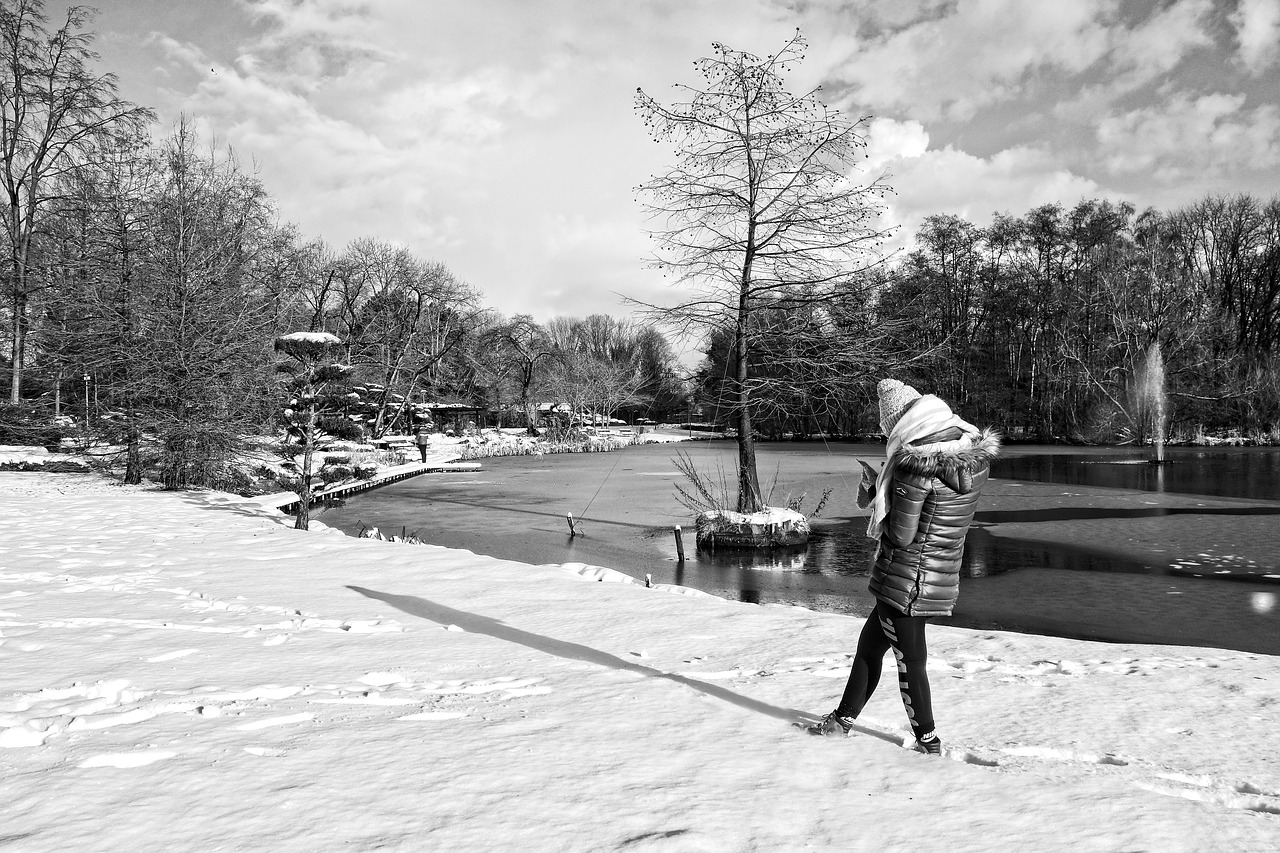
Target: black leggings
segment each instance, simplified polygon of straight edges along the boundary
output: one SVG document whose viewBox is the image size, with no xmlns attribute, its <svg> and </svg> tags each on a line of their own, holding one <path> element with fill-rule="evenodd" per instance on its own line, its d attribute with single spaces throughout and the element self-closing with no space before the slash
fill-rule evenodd
<svg viewBox="0 0 1280 853">
<path fill-rule="evenodd" d="M 860 636 L 851 671 L 838 711 L 841 716 L 856 718 L 872 695 L 880 678 L 883 655 L 892 648 L 897 664 L 901 696 L 914 733 L 917 738 L 934 730 L 930 688 L 926 671 L 927 648 L 925 638 L 926 617 L 905 615 L 878 599 L 875 608 L 866 621 Z"/>
</svg>

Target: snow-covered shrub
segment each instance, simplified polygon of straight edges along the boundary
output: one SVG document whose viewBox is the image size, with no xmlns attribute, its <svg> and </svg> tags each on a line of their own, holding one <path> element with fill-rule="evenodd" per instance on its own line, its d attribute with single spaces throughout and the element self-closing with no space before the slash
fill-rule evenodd
<svg viewBox="0 0 1280 853">
<path fill-rule="evenodd" d="M 352 464 L 358 465 L 367 464 L 383 467 L 393 467 L 405 464 L 409 459 L 409 455 L 403 449 L 377 449 L 369 447 L 352 455 Z M 417 452 L 413 450 L 412 455 L 417 459 Z"/>
<path fill-rule="evenodd" d="M 340 482 L 354 478 L 354 468 L 348 465 L 340 464 L 326 465 L 321 468 L 319 473 L 328 482 Z"/>
<path fill-rule="evenodd" d="M 213 477 L 210 484 L 212 488 L 242 496 L 248 496 L 262 492 L 257 484 L 247 471 L 240 467 L 233 465 L 228 465 Z"/>
<path fill-rule="evenodd" d="M 273 468 L 264 464 L 258 464 L 249 469 L 250 476 L 258 480 L 271 481 L 277 480 L 281 473 Z"/>
<path fill-rule="evenodd" d="M 695 519 L 696 541 L 699 548 L 764 548 L 793 547 L 805 544 L 809 539 L 810 527 L 807 518 L 797 511 L 775 507 L 748 514 L 724 510 L 710 510 L 699 514 Z"/>
</svg>

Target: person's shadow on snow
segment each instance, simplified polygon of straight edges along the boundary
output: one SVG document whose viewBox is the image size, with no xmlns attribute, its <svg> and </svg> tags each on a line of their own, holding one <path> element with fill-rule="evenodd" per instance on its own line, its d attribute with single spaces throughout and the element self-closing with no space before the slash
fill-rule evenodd
<svg viewBox="0 0 1280 853">
<path fill-rule="evenodd" d="M 794 723 L 810 723 L 819 721 L 815 715 L 806 712 L 774 706 L 686 676 L 665 672 L 625 660 L 585 645 L 556 639 L 515 628 L 495 619 L 459 610 L 414 596 L 390 594 L 348 585 L 349 589 L 369 598 L 379 600 L 406 613 L 446 626 L 455 625 L 470 633 L 481 634 L 524 646 L 547 654 L 677 683 L 744 709 Z M 876 735 L 882 734 L 868 729 L 866 733 Z"/>
</svg>

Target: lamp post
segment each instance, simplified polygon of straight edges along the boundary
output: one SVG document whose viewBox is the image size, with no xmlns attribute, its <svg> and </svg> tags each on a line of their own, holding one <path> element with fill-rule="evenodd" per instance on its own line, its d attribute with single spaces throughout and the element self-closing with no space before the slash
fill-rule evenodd
<svg viewBox="0 0 1280 853">
<path fill-rule="evenodd" d="M 83 373 L 84 387 L 84 445 L 87 452 L 89 440 L 89 426 L 90 406 L 89 402 L 90 382 L 91 378 L 87 371 Z"/>
</svg>

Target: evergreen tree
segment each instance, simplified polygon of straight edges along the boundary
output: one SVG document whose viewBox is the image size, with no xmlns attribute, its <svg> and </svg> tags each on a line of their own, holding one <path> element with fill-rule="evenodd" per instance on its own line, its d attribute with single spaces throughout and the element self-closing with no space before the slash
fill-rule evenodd
<svg viewBox="0 0 1280 853">
<path fill-rule="evenodd" d="M 343 415 L 349 400 L 346 388 L 353 373 L 351 366 L 336 362 L 333 357 L 344 344 L 337 336 L 323 332 L 295 332 L 276 338 L 273 349 L 288 358 L 277 368 L 286 379 L 284 387 L 290 398 L 281 413 L 288 435 L 297 439 L 302 449 L 300 500 L 295 523 L 295 529 L 309 529 L 314 457 L 318 439 L 325 433 L 344 439 L 358 437 L 359 429 Z"/>
</svg>

